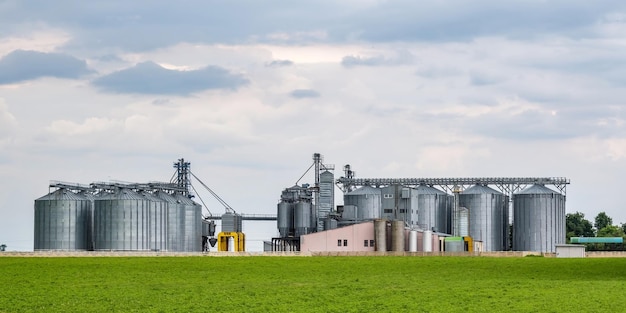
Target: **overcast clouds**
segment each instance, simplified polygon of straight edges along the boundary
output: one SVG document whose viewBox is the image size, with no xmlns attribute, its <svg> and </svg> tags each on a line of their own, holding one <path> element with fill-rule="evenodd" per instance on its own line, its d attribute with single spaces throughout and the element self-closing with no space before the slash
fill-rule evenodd
<svg viewBox="0 0 626 313">
<path fill-rule="evenodd" d="M 310 164 L 311 153 L 320 152 L 339 168 L 349 162 L 360 177 L 560 176 L 572 179 L 567 193 L 567 212 L 583 211 L 590 220 L 604 210 L 618 223 L 626 221 L 620 198 L 621 177 L 626 171 L 626 4 L 622 1 L 439 1 L 430 5 L 412 1 L 263 1 L 233 1 L 208 4 L 204 1 L 84 1 L 0 1 L 0 230 L 0 241 L 11 250 L 33 249 L 33 200 L 47 193 L 50 179 L 84 183 L 101 180 L 145 181 L 169 180 L 173 172 L 171 163 L 182 156 L 192 162 L 192 170 L 234 208 L 244 213 L 274 213 L 281 190 L 293 184 Z M 220 206 L 210 203 L 212 212 L 224 212 Z M 256 226 L 246 224 L 249 232 Z"/>
</svg>

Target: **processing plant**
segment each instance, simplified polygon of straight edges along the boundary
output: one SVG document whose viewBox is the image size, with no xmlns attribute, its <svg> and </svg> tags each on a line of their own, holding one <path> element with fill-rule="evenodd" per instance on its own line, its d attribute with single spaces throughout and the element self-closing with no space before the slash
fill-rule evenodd
<svg viewBox="0 0 626 313">
<path fill-rule="evenodd" d="M 565 243 L 565 194 L 569 179 L 559 177 L 481 178 L 357 178 L 349 165 L 344 166 L 344 175 L 334 182 L 343 193 L 343 204 L 327 210 L 330 200 L 321 197 L 332 193 L 323 183 L 333 179 L 332 166 L 325 166 L 321 161 L 321 155 L 316 153 L 313 157 L 315 169 L 315 184 L 297 184 L 284 190 L 277 208 L 277 223 L 280 236 L 271 240 L 271 251 L 317 251 L 321 250 L 342 251 L 419 251 L 416 245 L 427 251 L 523 251 L 554 252 L 556 245 Z M 351 231 L 362 235 L 355 237 L 347 230 L 333 231 L 345 227 L 351 227 L 368 222 L 367 228 Z M 324 236 L 312 235 L 319 232 L 328 232 Z M 387 226 L 377 226 L 379 222 Z M 555 190 L 546 187 L 553 186 Z"/>
</svg>

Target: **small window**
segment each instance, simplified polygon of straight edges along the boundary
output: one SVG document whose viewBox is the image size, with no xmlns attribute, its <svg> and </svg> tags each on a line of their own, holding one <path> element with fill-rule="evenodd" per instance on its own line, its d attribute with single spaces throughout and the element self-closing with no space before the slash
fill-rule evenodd
<svg viewBox="0 0 626 313">
<path fill-rule="evenodd" d="M 387 199 L 392 199 L 393 198 L 393 194 L 384 194 L 384 198 Z"/>
<path fill-rule="evenodd" d="M 348 240 L 344 239 L 343 242 L 343 246 L 347 246 L 348 244 Z"/>
<path fill-rule="evenodd" d="M 406 209 L 401 209 L 400 208 L 399 213 L 406 213 Z"/>
<path fill-rule="evenodd" d="M 341 244 L 341 239 L 338 239 L 338 245 L 340 248 Z"/>
<path fill-rule="evenodd" d="M 374 240 L 370 240 L 369 243 L 370 243 L 370 247 L 374 247 L 374 242 L 375 244 Z"/>
<path fill-rule="evenodd" d="M 364 240 L 364 247 L 368 247 L 368 240 Z"/>
<path fill-rule="evenodd" d="M 383 212 L 386 213 L 393 213 L 393 209 L 384 209 Z"/>
</svg>

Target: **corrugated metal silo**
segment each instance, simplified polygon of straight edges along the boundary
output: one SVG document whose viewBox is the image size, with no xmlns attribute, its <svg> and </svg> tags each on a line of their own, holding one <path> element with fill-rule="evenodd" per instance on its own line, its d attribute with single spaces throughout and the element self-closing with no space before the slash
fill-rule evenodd
<svg viewBox="0 0 626 313">
<path fill-rule="evenodd" d="M 281 201 L 277 206 L 277 224 L 279 232 L 281 237 L 287 237 L 294 234 L 294 205 L 287 202 Z"/>
<path fill-rule="evenodd" d="M 156 251 L 167 251 L 167 221 L 169 205 L 168 202 L 148 192 L 140 193 L 150 201 L 150 206 L 148 210 L 150 249 Z"/>
<path fill-rule="evenodd" d="M 143 196 L 125 188 L 119 188 L 113 193 L 102 195 L 94 200 L 94 236 L 95 250 L 150 250 L 149 222 L 149 215 L 150 201 Z"/>
<path fill-rule="evenodd" d="M 310 202 L 301 202 L 303 201 L 295 203 L 294 214 L 294 220 L 295 236 L 299 236 L 307 234 L 313 232 L 316 226 L 312 219 L 312 206 Z"/>
<path fill-rule="evenodd" d="M 88 240 L 91 205 L 91 200 L 62 188 L 35 200 L 34 205 L 34 250 L 88 250 Z"/>
<path fill-rule="evenodd" d="M 184 251 L 185 225 L 185 206 L 181 204 L 171 195 L 163 191 L 157 191 L 153 194 L 168 204 L 168 212 L 166 224 L 167 238 L 167 251 Z"/>
<path fill-rule="evenodd" d="M 243 231 L 242 227 L 243 223 L 242 222 L 242 218 L 240 214 L 236 214 L 231 212 L 225 212 L 222 216 L 222 225 L 221 231 L 224 232 L 241 232 Z"/>
<path fill-rule="evenodd" d="M 555 244 L 564 244 L 566 239 L 565 220 L 565 196 L 542 185 L 535 184 L 513 195 L 513 250 L 520 251 L 555 252 Z"/>
<path fill-rule="evenodd" d="M 418 225 L 425 230 L 433 231 L 443 233 L 451 233 L 448 224 L 451 213 L 451 208 L 450 197 L 446 193 L 435 188 L 424 185 L 421 185 L 414 188 L 413 193 L 417 194 Z"/>
<path fill-rule="evenodd" d="M 202 207 L 184 195 L 177 193 L 173 195 L 178 202 L 184 209 L 184 226 L 183 251 L 202 251 L 202 245 Z"/>
<path fill-rule="evenodd" d="M 381 190 L 370 186 L 364 186 L 353 191 L 349 192 L 344 195 L 344 206 L 349 205 L 353 205 L 357 207 L 358 220 L 371 220 L 381 218 Z"/>
<path fill-rule="evenodd" d="M 469 209 L 469 234 L 475 241 L 483 241 L 484 251 L 502 251 L 506 249 L 506 239 L 505 235 L 507 227 L 504 223 L 504 219 L 508 211 L 508 198 L 503 194 L 491 188 L 481 185 L 476 185 L 467 189 L 459 194 L 459 206 Z"/>
</svg>

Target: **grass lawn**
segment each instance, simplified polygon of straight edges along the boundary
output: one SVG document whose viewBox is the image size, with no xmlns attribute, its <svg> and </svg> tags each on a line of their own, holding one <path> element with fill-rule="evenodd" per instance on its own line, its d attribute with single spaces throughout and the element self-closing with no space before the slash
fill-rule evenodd
<svg viewBox="0 0 626 313">
<path fill-rule="evenodd" d="M 0 257 L 0 312 L 310 312 L 621 312 L 626 311 L 626 259 L 617 258 L 597 259 L 560 259 L 535 257 L 515 258 L 455 257 L 254 257 L 84 257 L 72 258 Z"/>
</svg>

